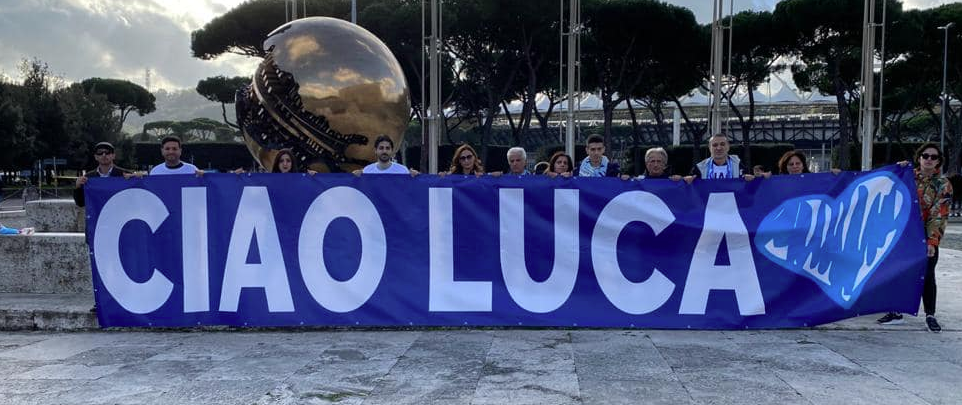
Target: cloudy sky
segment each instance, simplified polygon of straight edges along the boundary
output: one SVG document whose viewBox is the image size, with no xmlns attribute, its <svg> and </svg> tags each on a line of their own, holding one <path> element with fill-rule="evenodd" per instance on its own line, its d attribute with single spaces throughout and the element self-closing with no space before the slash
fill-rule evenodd
<svg viewBox="0 0 962 405">
<path fill-rule="evenodd" d="M 203 61 L 190 56 L 190 32 L 201 27 L 213 18 L 240 4 L 244 0 L 3 0 L 0 6 L 0 74 L 11 80 L 19 81 L 18 62 L 25 58 L 37 58 L 49 64 L 52 71 L 72 82 L 95 76 L 128 79 L 143 86 L 146 68 L 151 70 L 151 89 L 168 89 L 193 88 L 199 80 L 214 75 L 250 75 L 256 61 L 230 54 L 213 61 Z M 670 0 L 666 2 L 687 7 L 694 11 L 701 23 L 711 19 L 711 2 L 707 0 Z M 777 0 L 735 0 L 736 11 L 747 9 L 772 10 Z M 958 0 L 902 0 L 907 8 L 919 7 L 925 8 Z M 284 4 L 278 0 L 278 8 Z"/>
</svg>

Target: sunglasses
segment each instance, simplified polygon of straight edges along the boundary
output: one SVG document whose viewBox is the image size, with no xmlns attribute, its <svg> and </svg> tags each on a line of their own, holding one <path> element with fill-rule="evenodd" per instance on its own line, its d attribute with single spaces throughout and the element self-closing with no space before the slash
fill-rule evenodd
<svg viewBox="0 0 962 405">
<path fill-rule="evenodd" d="M 940 159 L 940 155 L 937 154 L 933 154 L 923 153 L 920 155 L 922 159 L 929 160 L 938 160 Z"/>
<path fill-rule="evenodd" d="M 459 160 L 468 160 L 474 158 L 474 156 L 472 155 L 464 155 L 459 157 Z"/>
<path fill-rule="evenodd" d="M 112 152 L 104 150 L 99 151 L 95 152 L 95 156 L 101 156 L 111 154 Z"/>
</svg>

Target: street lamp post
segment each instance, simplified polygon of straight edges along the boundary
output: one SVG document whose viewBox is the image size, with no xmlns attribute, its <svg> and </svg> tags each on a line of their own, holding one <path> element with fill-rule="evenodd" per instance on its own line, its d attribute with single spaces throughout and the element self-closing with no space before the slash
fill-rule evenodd
<svg viewBox="0 0 962 405">
<path fill-rule="evenodd" d="M 948 41 L 948 33 L 950 28 L 954 26 L 954 22 L 950 22 L 944 26 L 938 27 L 939 30 L 944 30 L 943 76 L 942 80 L 941 105 L 941 118 L 940 141 L 940 149 L 944 152 L 944 142 L 946 121 L 945 118 L 945 111 L 947 107 L 947 92 L 946 88 L 947 74 L 947 55 L 948 49 L 947 45 Z"/>
</svg>

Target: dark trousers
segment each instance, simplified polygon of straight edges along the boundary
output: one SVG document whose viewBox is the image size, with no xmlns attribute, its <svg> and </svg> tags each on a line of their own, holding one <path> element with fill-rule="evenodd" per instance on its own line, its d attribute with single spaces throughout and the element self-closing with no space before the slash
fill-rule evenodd
<svg viewBox="0 0 962 405">
<path fill-rule="evenodd" d="M 935 269 L 939 255 L 939 248 L 935 247 L 935 256 L 928 258 L 928 263 L 924 281 L 924 285 L 922 297 L 923 303 L 923 308 L 926 315 L 934 315 L 936 310 L 936 292 Z"/>
</svg>

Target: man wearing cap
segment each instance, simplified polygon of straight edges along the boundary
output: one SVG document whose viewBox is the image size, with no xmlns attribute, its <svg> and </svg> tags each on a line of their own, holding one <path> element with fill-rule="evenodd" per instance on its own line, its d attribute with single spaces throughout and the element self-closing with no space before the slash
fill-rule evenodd
<svg viewBox="0 0 962 405">
<path fill-rule="evenodd" d="M 76 187 L 73 194 L 76 205 L 80 207 L 85 207 L 84 191 L 83 188 L 89 177 L 127 177 L 133 173 L 128 170 L 120 168 L 114 165 L 115 153 L 114 147 L 109 142 L 100 142 L 94 146 L 94 157 L 98 165 L 95 169 L 85 173 L 76 180 Z"/>
</svg>

